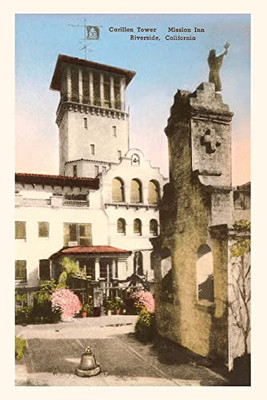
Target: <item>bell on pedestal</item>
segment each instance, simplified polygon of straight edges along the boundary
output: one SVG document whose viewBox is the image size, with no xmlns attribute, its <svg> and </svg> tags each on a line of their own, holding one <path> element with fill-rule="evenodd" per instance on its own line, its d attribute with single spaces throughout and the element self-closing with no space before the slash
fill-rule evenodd
<svg viewBox="0 0 267 400">
<path fill-rule="evenodd" d="M 94 376 L 100 373 L 101 370 L 99 365 L 96 364 L 95 356 L 93 354 L 90 347 L 87 347 L 81 357 L 81 361 L 79 367 L 75 369 L 75 374 L 78 376 L 83 377 L 87 377 Z"/>
</svg>

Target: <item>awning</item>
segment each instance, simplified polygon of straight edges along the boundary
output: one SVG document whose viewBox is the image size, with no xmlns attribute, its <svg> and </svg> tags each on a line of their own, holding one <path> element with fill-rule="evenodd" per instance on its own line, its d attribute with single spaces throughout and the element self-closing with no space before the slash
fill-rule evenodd
<svg viewBox="0 0 267 400">
<path fill-rule="evenodd" d="M 65 256 L 74 256 L 85 255 L 108 256 L 122 256 L 126 257 L 130 256 L 132 252 L 128 250 L 120 249 L 115 247 L 109 246 L 74 246 L 70 247 L 64 247 L 57 252 L 51 255 L 49 258 L 51 260 L 57 259 L 57 258 Z"/>
</svg>

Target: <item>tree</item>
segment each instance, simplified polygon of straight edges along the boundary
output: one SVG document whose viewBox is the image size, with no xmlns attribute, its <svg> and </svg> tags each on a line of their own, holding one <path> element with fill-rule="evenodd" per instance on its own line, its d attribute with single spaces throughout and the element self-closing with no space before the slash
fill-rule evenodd
<svg viewBox="0 0 267 400">
<path fill-rule="evenodd" d="M 76 275 L 79 271 L 79 268 L 75 261 L 67 257 L 63 257 L 59 262 L 60 265 L 63 271 L 61 273 L 59 277 L 58 282 L 61 286 L 65 287 L 67 283 L 68 276 L 72 275 Z"/>
<path fill-rule="evenodd" d="M 248 342 L 251 329 L 251 324 L 250 305 L 251 295 L 250 274 L 251 270 L 250 257 L 251 244 L 250 233 L 250 222 L 246 220 L 240 220 L 234 224 L 235 236 L 235 242 L 230 246 L 230 251 L 232 262 L 232 280 L 230 284 L 231 296 L 228 303 L 234 324 L 241 333 L 242 335 L 244 350 L 244 355 L 248 355 L 249 346 Z"/>
</svg>

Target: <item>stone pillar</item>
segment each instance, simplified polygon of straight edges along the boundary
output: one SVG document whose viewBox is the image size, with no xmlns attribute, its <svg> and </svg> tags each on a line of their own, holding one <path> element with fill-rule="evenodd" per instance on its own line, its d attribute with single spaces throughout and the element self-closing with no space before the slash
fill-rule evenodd
<svg viewBox="0 0 267 400">
<path fill-rule="evenodd" d="M 111 108 L 115 109 L 115 100 L 114 85 L 114 80 L 113 76 L 110 76 L 110 96 Z"/>
<path fill-rule="evenodd" d="M 83 87 L 82 74 L 82 70 L 80 67 L 78 70 L 78 87 L 79 99 L 79 103 L 82 103 L 83 101 Z"/>
<path fill-rule="evenodd" d="M 99 280 L 100 276 L 100 265 L 99 260 L 97 257 L 95 260 L 95 280 Z"/>
<path fill-rule="evenodd" d="M 100 97 L 101 107 L 104 107 L 104 76 L 101 72 L 100 74 Z"/>
<path fill-rule="evenodd" d="M 125 94 L 126 84 L 126 80 L 123 76 L 123 78 L 121 78 L 120 83 L 120 92 L 121 106 L 121 110 L 124 111 L 125 111 Z"/>
<path fill-rule="evenodd" d="M 67 83 L 66 81 L 67 93 L 67 100 L 70 101 L 71 101 L 72 96 L 71 81 L 71 72 L 70 67 L 68 64 L 66 67 L 66 77 Z"/>
<path fill-rule="evenodd" d="M 89 73 L 89 104 L 92 105 L 94 104 L 94 92 L 93 77 L 93 73 L 91 70 Z"/>
</svg>

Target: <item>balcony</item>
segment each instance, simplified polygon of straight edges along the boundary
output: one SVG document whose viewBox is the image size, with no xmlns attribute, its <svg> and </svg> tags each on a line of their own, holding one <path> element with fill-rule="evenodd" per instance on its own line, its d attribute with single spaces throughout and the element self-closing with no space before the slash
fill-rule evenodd
<svg viewBox="0 0 267 400">
<path fill-rule="evenodd" d="M 64 199 L 63 202 L 63 206 L 66 207 L 75 207 L 82 208 L 89 207 L 89 201 L 85 200 L 74 200 Z"/>
</svg>

